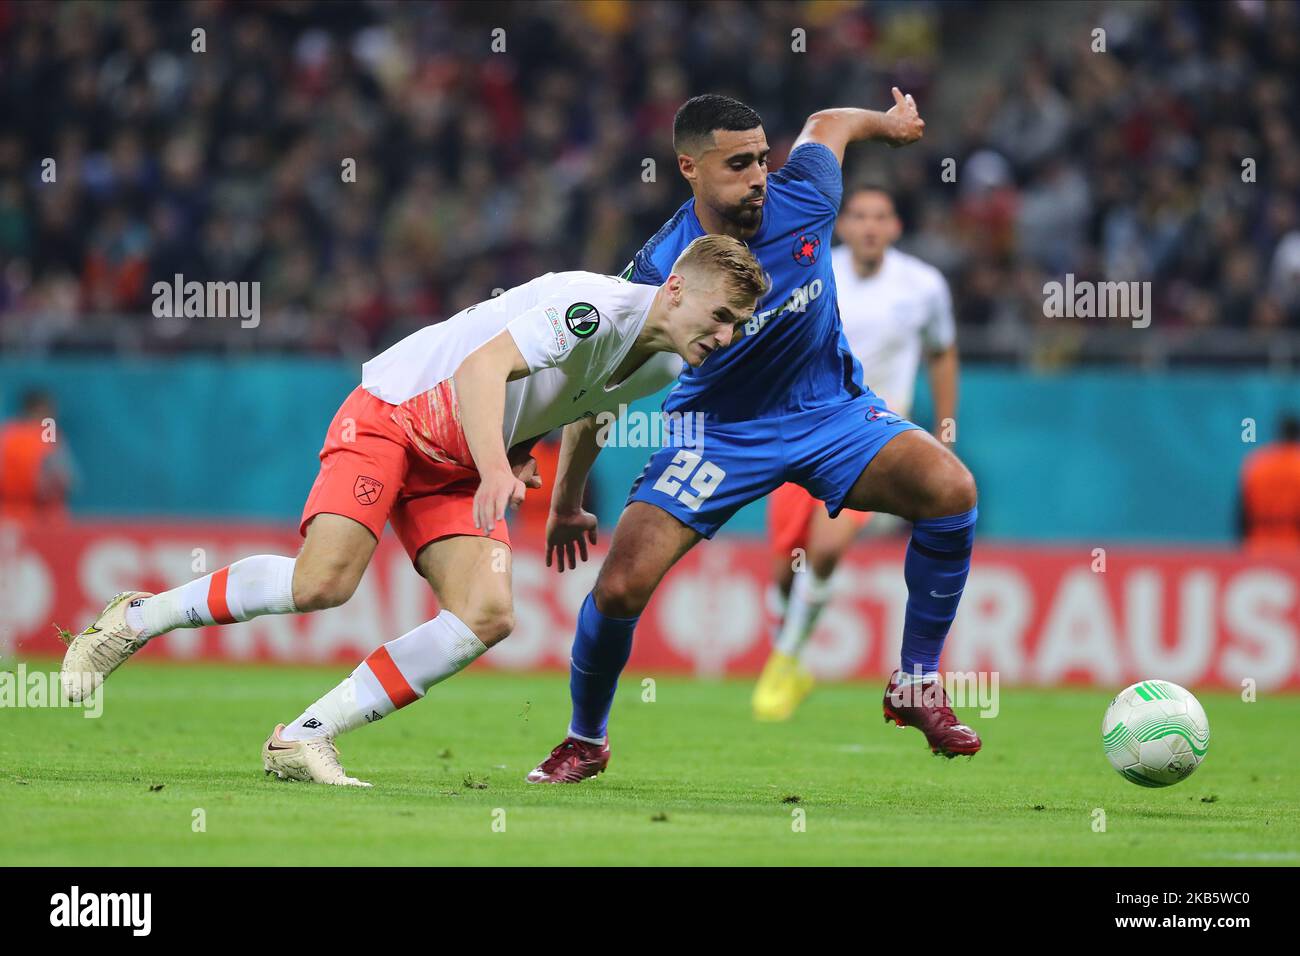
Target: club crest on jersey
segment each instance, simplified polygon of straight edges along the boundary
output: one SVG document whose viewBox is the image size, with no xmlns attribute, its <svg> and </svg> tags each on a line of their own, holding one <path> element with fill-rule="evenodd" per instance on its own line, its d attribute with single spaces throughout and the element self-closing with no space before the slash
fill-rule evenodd
<svg viewBox="0 0 1300 956">
<path fill-rule="evenodd" d="M 358 476 L 354 484 L 354 496 L 363 505 L 370 505 L 375 503 L 382 493 L 383 483 L 375 479 L 365 476 Z"/>
<path fill-rule="evenodd" d="M 585 339 L 595 333 L 599 325 L 600 315 L 597 309 L 589 303 L 579 302 L 569 306 L 565 313 L 565 322 L 568 329 L 576 336 L 581 339 Z"/>
<path fill-rule="evenodd" d="M 797 233 L 792 250 L 792 255 L 795 262 L 802 266 L 812 266 L 816 262 L 820 252 L 821 241 L 818 236 L 810 232 Z"/>
</svg>

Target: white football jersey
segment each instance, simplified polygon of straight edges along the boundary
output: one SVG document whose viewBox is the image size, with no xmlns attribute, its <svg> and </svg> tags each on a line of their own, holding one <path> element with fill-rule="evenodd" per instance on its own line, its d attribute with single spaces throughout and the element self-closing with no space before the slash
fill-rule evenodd
<svg viewBox="0 0 1300 956">
<path fill-rule="evenodd" d="M 546 274 L 459 312 L 443 322 L 417 330 L 362 366 L 362 387 L 381 400 L 398 406 L 451 378 L 465 357 L 503 330 L 509 331 L 532 374 L 507 383 L 503 435 L 507 449 L 588 415 L 617 410 L 619 405 L 655 392 L 677 379 L 683 362 L 676 353 L 657 353 L 616 386 L 606 385 L 639 336 L 658 287 L 631 283 L 615 277 L 577 271 Z"/>
<path fill-rule="evenodd" d="M 883 398 L 890 409 L 907 418 L 910 413 L 922 350 L 941 351 L 952 345 L 956 335 L 950 291 L 941 271 L 917 258 L 892 248 L 886 250 L 879 271 L 864 279 L 855 274 L 850 248 L 841 244 L 831 252 L 842 324 L 850 348 L 863 367 L 863 383 Z"/>
</svg>

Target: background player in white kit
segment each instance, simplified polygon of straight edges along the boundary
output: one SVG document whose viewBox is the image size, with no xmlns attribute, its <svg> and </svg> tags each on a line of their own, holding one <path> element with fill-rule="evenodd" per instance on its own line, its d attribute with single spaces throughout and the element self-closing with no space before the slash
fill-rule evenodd
<svg viewBox="0 0 1300 956">
<path fill-rule="evenodd" d="M 437 617 L 376 649 L 343 681 L 287 726 L 278 725 L 263 747 L 263 768 L 282 777 L 340 785 L 369 786 L 343 772 L 333 740 L 342 733 L 388 715 L 460 670 L 510 633 L 513 623 L 507 507 L 523 500 L 526 486 L 538 487 L 527 451 L 534 440 L 560 426 L 565 426 L 547 536 L 548 556 L 573 565 L 595 538 L 596 517 L 581 509 L 582 490 L 598 449 L 596 415 L 662 389 L 679 375 L 682 362 L 698 367 L 715 349 L 727 347 L 766 289 L 762 268 L 741 241 L 706 235 L 685 248 L 662 286 L 643 285 L 585 272 L 549 273 L 412 334 L 363 366 L 361 384 L 341 406 L 326 436 L 318 474 L 299 525 L 306 542 L 297 558 L 257 554 L 160 595 L 128 590 L 113 599 L 94 623 L 70 641 L 61 674 L 66 695 L 79 701 L 150 639 L 174 629 L 244 621 L 263 614 L 301 613 L 337 606 L 352 597 L 387 522 L 391 523 L 417 570 L 431 585 L 441 609 Z"/>
<path fill-rule="evenodd" d="M 891 195 L 879 186 L 858 186 L 845 196 L 835 231 L 841 242 L 831 253 L 844 336 L 863 369 L 863 382 L 887 403 L 881 414 L 909 418 L 921 356 L 927 359 L 934 408 L 935 436 L 950 443 L 955 435 L 958 365 L 954 316 L 948 285 L 938 269 L 893 247 L 902 230 Z M 756 719 L 774 721 L 788 719 L 812 688 L 813 680 L 798 658 L 830 594 L 830 576 L 872 513 L 844 510 L 834 519 L 802 486 L 786 484 L 769 495 L 768 520 L 774 576 L 773 602 L 781 618 L 773 649 L 756 686 L 752 702 Z M 795 557 L 801 550 L 800 571 L 795 571 Z"/>
</svg>

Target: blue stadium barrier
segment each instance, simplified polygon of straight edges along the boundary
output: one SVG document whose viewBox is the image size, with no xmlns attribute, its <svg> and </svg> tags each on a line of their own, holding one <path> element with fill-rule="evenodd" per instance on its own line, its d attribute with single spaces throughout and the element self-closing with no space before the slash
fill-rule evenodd
<svg viewBox="0 0 1300 956">
<path fill-rule="evenodd" d="M 1260 372 L 1190 371 L 1147 373 L 1113 370 L 1039 374 L 1019 370 L 971 366 L 962 372 L 958 450 L 979 482 L 982 536 L 1043 541 L 1228 542 L 1233 537 L 1237 478 L 1242 459 L 1256 445 L 1243 440 L 1244 420 L 1254 419 L 1259 443 L 1272 439 L 1281 412 L 1300 408 L 1300 384 L 1294 377 Z M 91 516 L 132 515 L 296 519 L 316 471 L 316 457 L 325 429 L 339 403 L 358 382 L 359 368 L 350 362 L 297 359 L 203 359 L 0 358 L 0 415 L 10 416 L 27 387 L 52 391 L 58 404 L 58 434 L 82 468 L 82 481 L 70 500 L 75 512 Z M 596 465 L 601 522 L 611 526 L 649 453 L 644 448 L 608 448 Z M 763 503 L 742 510 L 728 529 L 755 534 L 763 529 Z M 919 423 L 928 423 L 931 403 L 922 384 L 914 414 Z M 85 470 L 90 461 L 109 463 L 91 482 Z M 659 397 L 638 402 L 633 409 L 653 412 Z"/>
</svg>

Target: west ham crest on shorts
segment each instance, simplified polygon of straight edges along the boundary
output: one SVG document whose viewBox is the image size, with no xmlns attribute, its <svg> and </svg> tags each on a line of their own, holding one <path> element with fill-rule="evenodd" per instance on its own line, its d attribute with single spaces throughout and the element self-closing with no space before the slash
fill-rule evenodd
<svg viewBox="0 0 1300 956">
<path fill-rule="evenodd" d="M 376 502 L 382 493 L 383 483 L 375 479 L 365 476 L 359 476 L 354 483 L 354 495 L 359 502 L 364 505 L 370 505 Z"/>
</svg>

